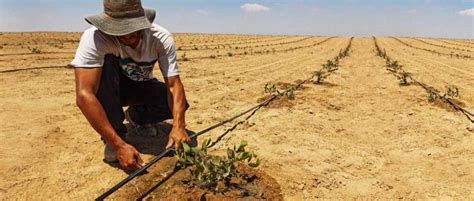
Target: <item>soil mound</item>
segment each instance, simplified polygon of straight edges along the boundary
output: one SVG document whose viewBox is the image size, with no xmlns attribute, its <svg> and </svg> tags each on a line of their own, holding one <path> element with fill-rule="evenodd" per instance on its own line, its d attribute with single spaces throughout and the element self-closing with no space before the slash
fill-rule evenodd
<svg viewBox="0 0 474 201">
<path fill-rule="evenodd" d="M 231 182 L 232 184 L 227 191 L 215 193 L 195 187 L 189 184 L 190 178 L 190 167 L 183 170 L 173 171 L 177 159 L 173 157 L 162 158 L 160 162 L 149 169 L 147 174 L 141 176 L 135 179 L 114 194 L 111 198 L 116 199 L 136 199 L 144 196 L 143 200 L 230 200 L 283 200 L 283 198 L 280 187 L 276 180 L 262 171 L 239 164 L 237 166 L 242 176 L 241 178 L 234 178 Z"/>
</svg>

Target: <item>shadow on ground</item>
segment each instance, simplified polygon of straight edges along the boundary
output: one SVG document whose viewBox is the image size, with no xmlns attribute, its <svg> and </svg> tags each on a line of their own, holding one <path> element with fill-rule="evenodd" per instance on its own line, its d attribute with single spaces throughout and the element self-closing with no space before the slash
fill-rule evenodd
<svg viewBox="0 0 474 201">
<path fill-rule="evenodd" d="M 172 128 L 172 124 L 165 122 L 161 122 L 154 125 L 157 131 L 157 136 L 148 136 L 140 135 L 134 127 L 130 124 L 126 124 L 128 132 L 125 141 L 129 144 L 135 147 L 140 153 L 144 154 L 155 155 L 155 156 L 161 153 L 166 150 L 165 148 L 168 142 L 168 136 Z M 190 145 L 193 146 L 198 146 L 198 141 L 197 137 L 192 139 Z M 115 168 L 120 168 L 118 162 L 112 163 L 106 163 Z M 195 132 L 190 130 L 185 129 L 189 136 L 195 134 Z M 174 152 L 170 152 L 169 156 L 173 156 Z"/>
</svg>

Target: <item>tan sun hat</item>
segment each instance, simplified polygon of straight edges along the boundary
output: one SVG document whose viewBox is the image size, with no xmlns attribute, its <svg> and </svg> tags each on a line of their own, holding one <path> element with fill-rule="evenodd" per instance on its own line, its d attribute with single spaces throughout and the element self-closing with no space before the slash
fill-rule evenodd
<svg viewBox="0 0 474 201">
<path fill-rule="evenodd" d="M 155 17 L 156 13 L 155 9 L 144 9 L 141 4 L 141 0 L 103 0 L 104 12 L 100 14 L 87 17 L 85 19 L 87 22 L 96 27 L 101 31 L 107 34 L 115 36 L 120 36 L 124 35 L 152 27 L 152 23 Z"/>
</svg>

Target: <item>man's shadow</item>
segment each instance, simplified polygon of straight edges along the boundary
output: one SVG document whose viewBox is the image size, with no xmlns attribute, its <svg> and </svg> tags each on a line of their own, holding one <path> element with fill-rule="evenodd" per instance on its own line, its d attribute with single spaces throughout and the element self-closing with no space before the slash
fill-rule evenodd
<svg viewBox="0 0 474 201">
<path fill-rule="evenodd" d="M 153 125 L 157 132 L 155 136 L 146 136 L 138 132 L 138 131 L 135 127 L 128 123 L 126 125 L 128 131 L 125 140 L 129 144 L 135 147 L 139 152 L 143 154 L 147 154 L 156 156 L 162 153 L 166 150 L 166 146 L 168 142 L 168 136 L 172 129 L 172 124 L 165 122 L 161 122 Z M 198 141 L 197 137 L 195 138 L 191 138 L 190 146 L 198 146 Z M 121 168 L 118 162 L 109 163 L 105 162 L 109 165 L 116 168 Z M 191 136 L 195 134 L 195 132 L 190 130 L 186 129 L 187 135 Z M 169 153 L 164 157 L 169 157 L 174 155 L 174 150 Z M 131 172 L 125 171 L 130 174 Z"/>
<path fill-rule="evenodd" d="M 145 136 L 142 134 L 138 133 L 138 130 L 134 128 L 131 124 L 126 124 L 128 132 L 125 141 L 136 148 L 140 153 L 153 155 L 157 155 L 163 152 L 168 142 L 168 136 L 172 129 L 172 124 L 165 122 L 161 122 L 153 125 L 157 132 L 157 136 Z M 189 144 L 191 146 L 197 146 L 197 138 L 193 138 Z M 187 134 L 190 136 L 196 133 L 186 129 Z"/>
</svg>

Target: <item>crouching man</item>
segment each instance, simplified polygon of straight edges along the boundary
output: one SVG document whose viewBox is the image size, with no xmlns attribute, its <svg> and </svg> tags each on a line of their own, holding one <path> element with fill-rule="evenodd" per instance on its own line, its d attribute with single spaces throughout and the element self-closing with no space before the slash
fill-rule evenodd
<svg viewBox="0 0 474 201">
<path fill-rule="evenodd" d="M 75 71 L 76 93 L 76 101 L 78 106 L 91 125 L 101 136 L 105 143 L 104 158 L 106 162 L 119 162 L 122 168 L 128 170 L 136 170 L 144 165 L 138 151 L 132 146 L 124 141 L 127 130 L 123 122 L 125 118 L 142 133 L 148 136 L 156 135 L 156 131 L 152 124 L 168 119 L 173 119 L 173 125 L 169 137 L 167 147 L 175 146 L 180 147 L 182 141 L 189 143 L 190 139 L 185 130 L 185 112 L 188 107 L 183 86 L 178 73 L 178 67 L 176 61 L 176 48 L 171 34 L 161 26 L 152 23 L 155 17 L 155 9 L 143 9 L 140 0 L 104 0 L 104 12 L 84 19 L 94 27 L 85 31 L 81 38 L 80 43 L 74 58 L 70 65 Z M 153 67 L 157 61 L 164 79 L 164 83 L 158 81 L 153 75 Z M 127 111 L 123 111 L 122 106 L 128 106 Z"/>
</svg>

